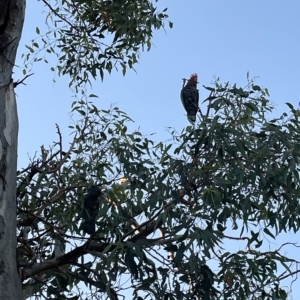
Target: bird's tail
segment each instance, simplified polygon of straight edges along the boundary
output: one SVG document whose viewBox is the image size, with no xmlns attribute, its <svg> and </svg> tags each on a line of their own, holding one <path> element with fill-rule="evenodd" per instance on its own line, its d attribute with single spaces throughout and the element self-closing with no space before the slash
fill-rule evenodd
<svg viewBox="0 0 300 300">
<path fill-rule="evenodd" d="M 95 233 L 95 223 L 91 221 L 89 221 L 85 223 L 84 227 L 84 231 L 85 233 L 90 234 L 90 235 Z"/>
<path fill-rule="evenodd" d="M 189 122 L 192 124 L 194 124 L 196 120 L 196 116 L 190 115 L 187 116 Z"/>
</svg>

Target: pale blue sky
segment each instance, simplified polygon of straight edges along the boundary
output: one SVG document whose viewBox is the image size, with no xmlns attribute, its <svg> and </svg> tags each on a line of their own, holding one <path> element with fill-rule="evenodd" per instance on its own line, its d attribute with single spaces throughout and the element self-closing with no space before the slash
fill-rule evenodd
<svg viewBox="0 0 300 300">
<path fill-rule="evenodd" d="M 165 140 L 169 138 L 166 127 L 174 127 L 179 131 L 188 124 L 179 96 L 183 77 L 189 77 L 190 73 L 198 72 L 200 84 L 200 99 L 204 99 L 208 93 L 201 85 L 209 85 L 214 76 L 219 76 L 222 82 L 228 81 L 242 86 L 246 85 L 246 75 L 249 70 L 250 77 L 259 76 L 258 83 L 268 88 L 276 109 L 274 113 L 277 117 L 284 111 L 288 111 L 284 103 L 290 102 L 297 106 L 299 101 L 300 61 L 300 2 L 296 0 L 284 1 L 227 1 L 177 0 L 169 1 L 163 0 L 158 3 L 161 8 L 169 7 L 167 12 L 174 25 L 173 30 L 166 27 L 166 31 L 155 32 L 151 51 L 142 53 L 139 64 L 135 67 L 138 72 L 128 71 L 125 77 L 115 71 L 110 75 L 105 74 L 104 83 L 99 78 L 93 87 L 100 98 L 94 101 L 99 108 L 107 108 L 114 102 L 134 120 L 133 129 L 140 128 L 143 133 L 156 133 L 155 140 Z M 68 114 L 72 100 L 67 78 L 56 78 L 57 82 L 53 84 L 52 80 L 54 75 L 49 69 L 49 65 L 40 62 L 33 67 L 34 75 L 26 80 L 27 87 L 21 85 L 16 88 L 20 123 L 19 140 L 19 166 L 24 166 L 28 163 L 27 152 L 32 156 L 43 143 L 46 148 L 56 139 L 55 122 L 60 125 L 66 141 L 70 132 L 67 127 L 70 123 Z M 36 36 L 35 27 L 44 28 L 45 16 L 41 2 L 30 0 L 27 4 L 27 11 L 22 40 L 18 52 L 17 64 L 20 68 L 15 68 L 14 80 L 23 79 L 21 54 L 26 51 L 24 45 Z M 297 243 L 300 239 L 298 235 L 289 234 L 284 238 Z M 293 285 L 295 300 L 300 292 L 299 283 Z M 278 246 L 282 240 L 277 240 Z"/>
<path fill-rule="evenodd" d="M 157 133 L 157 140 L 169 137 L 164 128 L 170 126 L 180 130 L 188 124 L 179 96 L 183 77 L 187 77 L 195 71 L 199 74 L 201 100 L 208 94 L 201 84 L 209 85 L 215 75 L 223 81 L 245 85 L 247 70 L 251 76 L 259 76 L 258 82 L 269 89 L 272 101 L 276 104 L 278 114 L 287 109 L 284 104 L 288 101 L 297 105 L 299 100 L 297 89 L 300 77 L 300 4 L 296 0 L 287 2 L 253 1 L 164 1 L 158 2 L 161 8 L 168 6 L 170 19 L 174 24 L 174 28 L 155 32 L 151 51 L 142 53 L 139 65 L 136 66 L 137 73 L 130 70 L 124 78 L 121 73 L 113 72 L 111 76 L 107 74 L 103 83 L 99 80 L 92 86 L 100 98 L 96 102 L 100 108 L 108 107 L 111 103 L 115 103 L 135 121 L 135 129 L 139 126 L 144 133 Z M 26 80 L 27 86 L 19 86 L 17 89 L 20 123 L 19 153 L 21 166 L 27 152 L 31 153 L 43 143 L 48 146 L 55 136 L 54 122 L 58 122 L 62 127 L 67 126 L 69 119 L 67 114 L 70 110 L 71 100 L 66 78 L 56 78 L 58 83 L 52 84 L 53 74 L 49 69 L 49 65 L 39 62 L 33 69 L 34 75 Z M 45 14 L 41 14 L 43 7 L 40 2 L 28 1 L 23 37 L 19 48 L 18 57 L 25 52 L 24 44 L 36 37 L 35 26 L 43 27 Z M 22 60 L 18 58 L 17 63 L 21 68 L 15 70 L 14 79 L 22 78 Z M 31 138 L 28 144 L 28 134 Z"/>
</svg>

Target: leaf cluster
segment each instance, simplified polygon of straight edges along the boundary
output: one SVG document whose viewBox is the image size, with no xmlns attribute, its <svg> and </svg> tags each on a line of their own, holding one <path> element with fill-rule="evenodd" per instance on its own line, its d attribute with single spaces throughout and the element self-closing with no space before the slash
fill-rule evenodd
<svg viewBox="0 0 300 300">
<path fill-rule="evenodd" d="M 46 34 L 41 35 L 39 28 L 35 29 L 40 38 L 33 40 L 31 45 L 26 46 L 29 51 L 24 57 L 26 66 L 31 60 L 38 61 L 43 59 L 48 64 L 48 59 L 40 57 L 45 51 L 54 54 L 58 59 L 57 71 L 61 75 L 69 75 L 71 79 L 70 85 L 77 87 L 82 84 L 89 83 L 91 77 L 95 79 L 99 74 L 103 81 L 105 71 L 111 73 L 112 69 L 121 67 L 124 76 L 127 69 L 134 69 L 134 66 L 138 61 L 141 50 L 150 50 L 153 31 L 163 27 L 168 17 L 165 8 L 162 12 L 158 12 L 154 2 L 149 0 L 125 0 L 120 1 L 104 0 L 100 1 L 96 0 L 42 0 L 48 9 L 47 22 L 49 30 Z M 168 23 L 172 28 L 172 22 Z M 52 67 L 53 72 L 56 69 Z"/>
</svg>

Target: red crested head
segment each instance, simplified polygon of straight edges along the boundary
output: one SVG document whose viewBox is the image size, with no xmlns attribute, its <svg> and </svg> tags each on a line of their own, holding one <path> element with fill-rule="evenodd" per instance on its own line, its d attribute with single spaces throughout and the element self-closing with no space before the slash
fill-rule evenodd
<svg viewBox="0 0 300 300">
<path fill-rule="evenodd" d="M 190 79 L 187 81 L 197 83 L 198 79 L 198 75 L 195 73 L 193 74 L 191 74 Z"/>
</svg>

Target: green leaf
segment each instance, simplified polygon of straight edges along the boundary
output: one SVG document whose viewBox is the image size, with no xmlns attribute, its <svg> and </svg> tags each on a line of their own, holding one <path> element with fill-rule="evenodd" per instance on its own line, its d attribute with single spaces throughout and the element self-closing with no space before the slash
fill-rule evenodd
<svg viewBox="0 0 300 300">
<path fill-rule="evenodd" d="M 260 86 L 256 85 L 253 85 L 252 88 L 254 91 L 261 91 L 261 90 Z"/>
<path fill-rule="evenodd" d="M 275 236 L 270 232 L 268 228 L 264 228 L 264 232 L 268 235 L 274 239 L 275 239 Z"/>
<path fill-rule="evenodd" d="M 98 96 L 94 94 L 90 94 L 89 97 L 90 98 L 100 98 Z"/>
<path fill-rule="evenodd" d="M 294 110 L 294 108 L 292 104 L 287 102 L 286 101 L 287 106 L 292 110 Z"/>
</svg>

